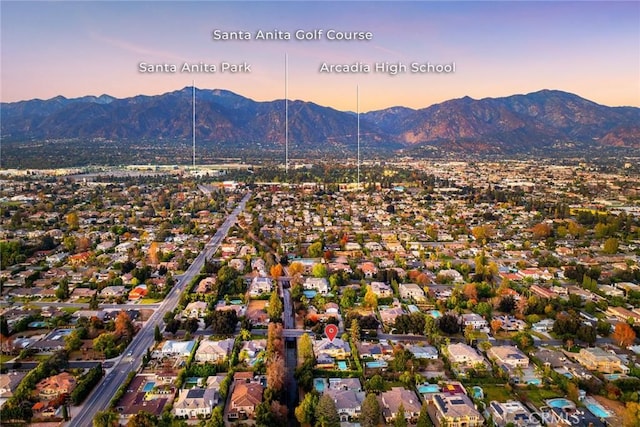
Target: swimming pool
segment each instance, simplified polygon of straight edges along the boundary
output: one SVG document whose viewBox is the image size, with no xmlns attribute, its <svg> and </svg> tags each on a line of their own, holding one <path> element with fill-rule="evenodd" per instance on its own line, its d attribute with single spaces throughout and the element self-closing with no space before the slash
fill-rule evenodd
<svg viewBox="0 0 640 427">
<path fill-rule="evenodd" d="M 316 296 L 317 292 L 318 291 L 312 290 L 304 290 L 303 293 L 303 295 L 309 299 L 313 299 Z"/>
<path fill-rule="evenodd" d="M 597 417 L 600 418 L 607 418 L 611 416 L 612 415 L 597 402 L 594 400 L 590 398 L 587 399 L 585 399 L 585 405 L 589 411 Z"/>
<path fill-rule="evenodd" d="M 150 392 L 155 386 L 155 382 L 148 382 L 144 385 L 143 390 L 143 392 Z"/>
<path fill-rule="evenodd" d="M 483 389 L 482 388 L 478 386 L 475 386 L 472 388 L 473 392 L 473 397 L 477 399 L 483 399 L 484 397 Z"/>
<path fill-rule="evenodd" d="M 315 378 L 314 381 L 314 387 L 319 393 L 323 393 L 323 392 L 325 388 L 325 383 L 324 379 L 320 378 Z"/>
<path fill-rule="evenodd" d="M 546 400 L 546 402 L 550 407 L 554 408 L 558 408 L 566 410 L 569 409 L 575 409 L 575 404 L 571 401 L 565 398 L 555 398 L 557 399 L 552 399 Z"/>
<path fill-rule="evenodd" d="M 338 361 L 337 363 L 339 370 L 344 371 L 348 370 L 349 369 L 346 361 Z"/>
<path fill-rule="evenodd" d="M 436 393 L 440 392 L 440 387 L 436 384 L 430 384 L 426 383 L 428 384 L 423 384 L 418 386 L 417 389 L 420 394 L 431 393 Z"/>
<path fill-rule="evenodd" d="M 442 317 L 442 315 L 440 311 L 436 310 L 432 310 L 428 312 L 432 317 L 436 319 Z"/>
<path fill-rule="evenodd" d="M 380 360 L 376 361 L 371 361 L 365 362 L 365 366 L 368 368 L 376 369 L 377 368 L 384 368 L 388 366 L 387 362 Z"/>
</svg>

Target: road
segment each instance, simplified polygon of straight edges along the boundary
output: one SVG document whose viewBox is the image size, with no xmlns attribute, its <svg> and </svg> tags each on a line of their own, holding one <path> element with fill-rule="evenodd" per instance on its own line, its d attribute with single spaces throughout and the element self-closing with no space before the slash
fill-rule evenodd
<svg viewBox="0 0 640 427">
<path fill-rule="evenodd" d="M 103 310 L 118 309 L 127 310 L 132 309 L 136 310 L 145 309 L 155 309 L 159 307 L 161 303 L 145 304 L 135 304 L 128 303 L 124 304 L 100 304 L 99 308 Z M 27 304 L 40 307 L 75 308 L 88 309 L 89 303 L 80 303 L 58 302 L 30 302 Z"/>
<path fill-rule="evenodd" d="M 95 388 L 84 404 L 81 413 L 74 417 L 68 425 L 72 427 L 90 427 L 96 413 L 107 408 L 111 399 L 119 387 L 124 383 L 129 372 L 137 370 L 140 366 L 143 357 L 154 342 L 154 331 L 156 325 L 161 327 L 165 313 L 175 308 L 179 301 L 180 296 L 187 286 L 200 272 L 206 260 L 213 256 L 231 228 L 235 223 L 239 214 L 243 211 L 251 195 L 249 191 L 213 236 L 183 275 L 177 277 L 178 281 L 158 308 L 135 336 L 125 351 L 125 355 L 115 362 L 112 370 Z"/>
</svg>

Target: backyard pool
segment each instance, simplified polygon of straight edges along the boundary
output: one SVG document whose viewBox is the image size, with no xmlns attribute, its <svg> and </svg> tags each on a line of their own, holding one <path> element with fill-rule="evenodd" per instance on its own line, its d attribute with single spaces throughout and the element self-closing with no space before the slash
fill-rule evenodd
<svg viewBox="0 0 640 427">
<path fill-rule="evenodd" d="M 368 368 L 374 369 L 379 368 L 384 368 L 388 366 L 388 364 L 384 361 L 380 360 L 378 361 L 369 361 L 365 363 L 365 366 Z"/>
<path fill-rule="evenodd" d="M 417 389 L 420 394 L 431 393 L 436 393 L 440 392 L 440 387 L 436 384 L 430 384 L 426 383 L 418 386 Z"/>
<path fill-rule="evenodd" d="M 484 399 L 484 395 L 483 390 L 482 388 L 478 386 L 474 386 L 472 389 L 473 391 L 473 397 L 477 399 Z"/>
<path fill-rule="evenodd" d="M 150 392 L 155 386 L 155 382 L 147 382 L 143 388 L 143 392 Z"/>
<path fill-rule="evenodd" d="M 605 409 L 596 401 L 590 398 L 586 398 L 588 399 L 585 399 L 585 405 L 589 411 L 597 417 L 600 418 L 607 418 L 611 416 L 611 414 Z"/>
<path fill-rule="evenodd" d="M 348 370 L 348 366 L 346 361 L 338 361 L 337 363 L 339 370 L 344 371 Z"/>
<path fill-rule="evenodd" d="M 442 317 L 442 314 L 437 310 L 432 310 L 428 312 L 432 317 L 436 319 Z"/>
<path fill-rule="evenodd" d="M 317 292 L 318 291 L 312 290 L 304 290 L 303 293 L 304 296 L 309 299 L 313 299 L 316 296 Z"/>
<path fill-rule="evenodd" d="M 565 411 L 569 409 L 576 409 L 575 404 L 571 401 L 565 398 L 555 398 L 557 399 L 552 399 L 546 400 L 546 402 L 549 407 L 556 408 L 564 409 Z"/>
<path fill-rule="evenodd" d="M 236 299 L 230 301 L 229 300 L 230 304 L 237 305 L 241 305 L 243 304 L 242 300 Z"/>
<path fill-rule="evenodd" d="M 319 393 L 323 393 L 325 388 L 325 383 L 324 379 L 320 378 L 315 378 L 314 381 L 314 387 Z"/>
</svg>

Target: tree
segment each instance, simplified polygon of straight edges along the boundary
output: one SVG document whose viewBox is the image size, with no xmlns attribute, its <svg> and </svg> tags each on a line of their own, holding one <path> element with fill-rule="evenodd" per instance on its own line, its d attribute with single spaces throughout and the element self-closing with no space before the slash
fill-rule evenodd
<svg viewBox="0 0 640 427">
<path fill-rule="evenodd" d="M 407 422 L 405 418 L 405 410 L 404 406 L 401 402 L 398 408 L 398 410 L 395 416 L 394 426 L 397 427 L 407 427 Z"/>
<path fill-rule="evenodd" d="M 59 283 L 58 287 L 55 292 L 56 297 L 60 300 L 66 300 L 69 298 L 70 294 L 68 280 L 65 278 Z"/>
<path fill-rule="evenodd" d="M 624 414 L 623 423 L 623 427 L 640 427 L 640 403 L 632 402 L 627 402 Z"/>
<path fill-rule="evenodd" d="M 127 427 L 154 427 L 158 425 L 158 417 L 148 412 L 144 411 L 140 411 L 131 418 L 127 424 Z"/>
<path fill-rule="evenodd" d="M 498 319 L 493 319 L 495 320 L 491 320 L 490 325 L 492 332 L 495 335 L 502 327 L 502 321 Z"/>
<path fill-rule="evenodd" d="M 623 348 L 626 348 L 634 342 L 636 335 L 632 327 L 628 323 L 620 322 L 616 324 L 612 337 L 613 341 Z"/>
<path fill-rule="evenodd" d="M 119 336 L 125 335 L 129 338 L 133 336 L 134 332 L 134 327 L 128 314 L 122 309 L 118 314 L 115 320 L 115 333 Z"/>
<path fill-rule="evenodd" d="M 289 276 L 294 276 L 298 274 L 302 274 L 304 271 L 304 267 L 302 263 L 298 262 L 294 262 L 290 264 L 288 268 Z"/>
<path fill-rule="evenodd" d="M 498 305 L 499 312 L 500 311 L 506 313 L 512 313 L 516 307 L 516 303 L 515 299 L 512 295 L 508 295 L 501 298 L 501 299 Z"/>
<path fill-rule="evenodd" d="M 438 327 L 442 332 L 450 335 L 455 334 L 461 331 L 461 324 L 460 320 L 457 315 L 448 313 L 438 319 L 437 323 Z"/>
<path fill-rule="evenodd" d="M 276 392 L 278 392 L 283 389 L 284 383 L 285 366 L 284 359 L 280 355 L 276 354 L 268 361 L 266 375 L 267 373 L 267 386 Z"/>
<path fill-rule="evenodd" d="M 385 387 L 385 382 L 383 378 L 378 374 L 375 374 L 367 381 L 365 387 L 369 392 L 373 392 L 375 393 L 384 391 Z"/>
<path fill-rule="evenodd" d="M 368 285 L 367 288 L 363 303 L 365 307 L 371 308 L 373 309 L 377 308 L 377 296 L 372 289 L 370 285 Z"/>
<path fill-rule="evenodd" d="M 598 320 L 596 325 L 597 333 L 602 336 L 605 337 L 609 336 L 611 332 L 611 324 L 606 321 L 602 320 Z"/>
<path fill-rule="evenodd" d="M 315 362 L 315 356 L 313 350 L 313 345 L 312 341 L 310 337 L 306 332 L 298 339 L 298 353 L 303 360 L 306 361 L 310 360 Z"/>
<path fill-rule="evenodd" d="M 312 273 L 314 277 L 319 278 L 326 278 L 328 274 L 328 272 L 327 268 L 325 264 L 315 264 L 312 269 Z"/>
<path fill-rule="evenodd" d="M 159 254 L 160 250 L 159 247 L 158 242 L 154 241 L 149 245 L 148 254 L 148 259 L 150 264 L 153 265 L 157 265 L 159 262 Z"/>
<path fill-rule="evenodd" d="M 381 418 L 381 412 L 379 403 L 377 398 L 374 393 L 368 393 L 362 404 L 361 411 L 360 419 L 360 423 L 362 427 L 376 427 L 380 424 Z"/>
<path fill-rule="evenodd" d="M 416 427 L 432 427 L 432 425 L 428 412 L 428 407 L 426 402 L 423 404 L 421 408 L 420 414 L 417 421 Z"/>
<path fill-rule="evenodd" d="M 606 254 L 615 254 L 618 252 L 619 244 L 618 239 L 613 237 L 607 239 L 604 243 L 603 252 Z"/>
<path fill-rule="evenodd" d="M 318 258 L 322 256 L 323 254 L 323 245 L 321 241 L 317 241 L 309 246 L 307 250 L 307 253 L 309 257 L 314 258 Z"/>
<path fill-rule="evenodd" d="M 590 345 L 594 344 L 596 340 L 596 328 L 590 325 L 586 325 L 582 324 L 578 329 L 576 334 L 577 338 L 585 342 Z"/>
<path fill-rule="evenodd" d="M 154 332 L 154 339 L 156 343 L 162 341 L 162 334 L 158 325 L 155 325 Z"/>
<path fill-rule="evenodd" d="M 269 304 L 266 311 L 271 321 L 281 320 L 283 311 L 283 305 L 282 301 L 279 296 L 277 289 L 274 289 L 271 294 L 269 300 Z"/>
<path fill-rule="evenodd" d="M 73 212 L 70 212 L 66 217 L 66 221 L 69 228 L 69 230 L 77 230 L 79 227 L 79 219 L 77 213 Z"/>
<path fill-rule="evenodd" d="M 276 264 L 270 268 L 270 273 L 273 279 L 277 279 L 283 275 L 283 268 L 281 264 L 279 263 L 277 264 Z"/>
<path fill-rule="evenodd" d="M 357 319 L 353 319 L 351 322 L 350 331 L 350 336 L 352 344 L 356 344 L 360 341 L 361 335 L 360 327 Z"/>
<path fill-rule="evenodd" d="M 312 391 L 313 392 L 306 393 L 304 398 L 300 404 L 294 409 L 295 416 L 299 423 L 304 427 L 313 425 L 315 418 L 315 412 L 318 401 L 318 396 L 316 392 Z"/>
<path fill-rule="evenodd" d="M 75 329 L 69 334 L 64 338 L 65 344 L 65 348 L 70 352 L 75 351 L 81 348 L 83 343 L 79 336 L 78 329 Z"/>
<path fill-rule="evenodd" d="M 107 410 L 103 411 L 98 411 L 95 416 L 93 420 L 93 427 L 114 427 L 119 425 L 119 415 L 115 412 L 111 410 Z"/>
<path fill-rule="evenodd" d="M 546 223 L 539 223 L 533 227 L 532 231 L 534 235 L 537 239 L 545 239 L 551 235 L 552 230 L 550 225 Z"/>
<path fill-rule="evenodd" d="M 340 427 L 340 420 L 335 404 L 334 400 L 327 394 L 323 394 L 320 398 L 316 407 L 316 411 L 315 416 L 317 420 L 315 426 L 320 427 Z"/>
</svg>

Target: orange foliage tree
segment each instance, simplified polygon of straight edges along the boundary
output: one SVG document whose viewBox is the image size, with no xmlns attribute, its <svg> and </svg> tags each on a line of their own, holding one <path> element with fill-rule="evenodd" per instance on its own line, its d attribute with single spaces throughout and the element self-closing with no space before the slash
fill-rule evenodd
<svg viewBox="0 0 640 427">
<path fill-rule="evenodd" d="M 634 342 L 636 335 L 634 331 L 630 325 L 626 323 L 620 322 L 616 326 L 612 335 L 612 339 L 622 348 L 626 348 Z"/>
</svg>

